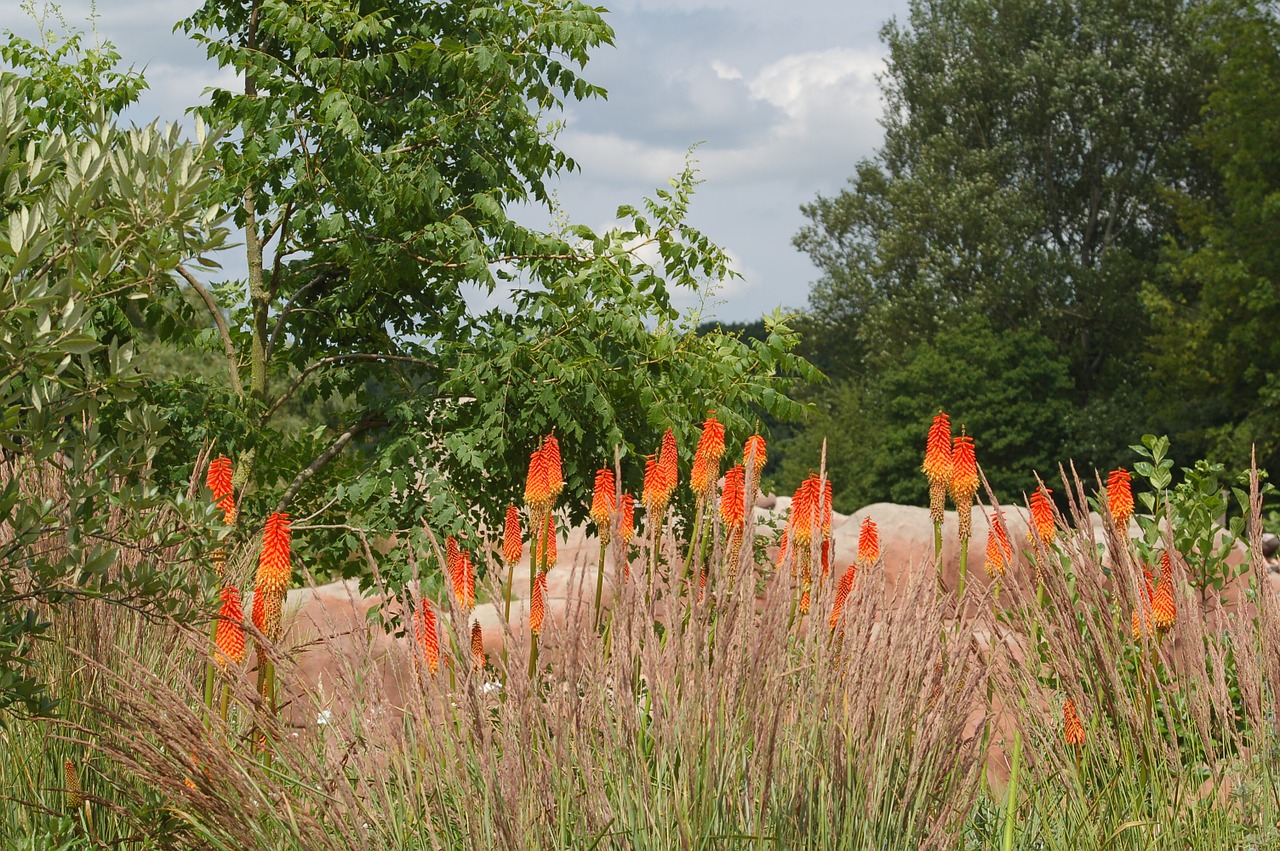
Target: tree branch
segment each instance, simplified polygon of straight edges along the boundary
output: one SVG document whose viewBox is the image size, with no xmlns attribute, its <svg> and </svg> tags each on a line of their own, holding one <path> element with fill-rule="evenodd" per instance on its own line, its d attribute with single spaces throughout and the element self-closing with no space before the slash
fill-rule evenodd
<svg viewBox="0 0 1280 851">
<path fill-rule="evenodd" d="M 385 354 L 354 353 L 323 358 L 310 365 L 302 371 L 292 385 L 269 406 L 264 415 L 264 419 L 268 418 L 281 407 L 283 403 L 297 391 L 308 376 L 318 370 L 331 364 L 349 360 L 399 362 L 427 366 L 436 366 L 433 362 L 424 359 L 404 356 Z"/>
<path fill-rule="evenodd" d="M 379 415 L 371 413 L 339 435 L 332 445 L 322 453 L 306 468 L 299 472 L 273 511 L 278 513 L 285 511 L 293 499 L 304 485 L 322 468 L 341 452 L 344 447 L 360 434 L 375 427 L 385 424 Z"/>
<path fill-rule="evenodd" d="M 212 316 L 222 339 L 224 350 L 228 363 L 232 386 L 237 396 L 243 399 L 243 391 L 235 348 L 230 336 L 229 329 L 226 320 L 211 294 L 203 285 L 184 265 L 180 264 L 176 267 L 180 274 L 200 297 Z"/>
<path fill-rule="evenodd" d="M 295 304 L 304 293 L 327 278 L 329 272 L 320 272 L 291 295 L 279 313 L 266 347 L 266 358 L 270 360 L 279 336 L 282 332 L 285 320 Z"/>
</svg>

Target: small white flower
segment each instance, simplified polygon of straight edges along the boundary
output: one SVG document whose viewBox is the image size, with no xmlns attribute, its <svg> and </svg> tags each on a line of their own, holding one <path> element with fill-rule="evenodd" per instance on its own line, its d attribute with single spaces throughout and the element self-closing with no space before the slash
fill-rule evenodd
<svg viewBox="0 0 1280 851">
<path fill-rule="evenodd" d="M 329 725 L 331 721 L 331 710 L 320 710 L 317 716 L 316 723 L 319 726 Z"/>
</svg>

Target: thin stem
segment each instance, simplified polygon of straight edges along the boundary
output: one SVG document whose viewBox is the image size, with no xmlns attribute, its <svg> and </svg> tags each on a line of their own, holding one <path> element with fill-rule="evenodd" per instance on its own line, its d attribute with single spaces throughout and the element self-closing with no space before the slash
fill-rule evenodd
<svg viewBox="0 0 1280 851">
<path fill-rule="evenodd" d="M 963 598 L 965 592 L 969 543 L 969 537 L 961 538 L 961 547 L 957 596 L 959 598 Z"/>
<path fill-rule="evenodd" d="M 598 632 L 601 626 L 602 604 L 602 592 L 604 581 L 606 551 L 607 545 L 603 537 L 601 537 L 595 596 L 595 628 Z"/>
</svg>

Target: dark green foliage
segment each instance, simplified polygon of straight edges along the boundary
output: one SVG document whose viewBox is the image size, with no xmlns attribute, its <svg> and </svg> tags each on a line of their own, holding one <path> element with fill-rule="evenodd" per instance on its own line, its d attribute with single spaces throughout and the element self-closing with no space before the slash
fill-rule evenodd
<svg viewBox="0 0 1280 851">
<path fill-rule="evenodd" d="M 1280 470 L 1280 437 L 1274 425 L 1280 410 L 1280 257 L 1276 236 L 1280 229 L 1280 99 L 1280 28 L 1272 9 L 1235 1 L 1223 4 L 1225 14 L 1218 16 L 1206 39 L 1223 63 L 1206 105 L 1205 122 L 1195 141 L 1211 161 L 1221 187 L 1213 193 L 1180 192 L 1178 196 L 1178 226 L 1169 239 L 1165 272 L 1143 294 L 1156 331 L 1150 338 L 1150 361 L 1159 378 L 1151 393 L 1152 402 L 1179 444 L 1196 456 L 1205 455 L 1235 468 L 1249 465 L 1251 447 L 1257 446 L 1259 465 Z"/>
</svg>

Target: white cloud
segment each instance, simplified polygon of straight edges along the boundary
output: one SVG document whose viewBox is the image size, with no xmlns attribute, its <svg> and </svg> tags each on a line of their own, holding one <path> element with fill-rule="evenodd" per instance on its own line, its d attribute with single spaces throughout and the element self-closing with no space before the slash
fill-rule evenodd
<svg viewBox="0 0 1280 851">
<path fill-rule="evenodd" d="M 710 64 L 719 79 L 724 80 L 739 80 L 743 78 L 743 74 L 737 67 L 731 66 L 717 59 Z"/>
</svg>

